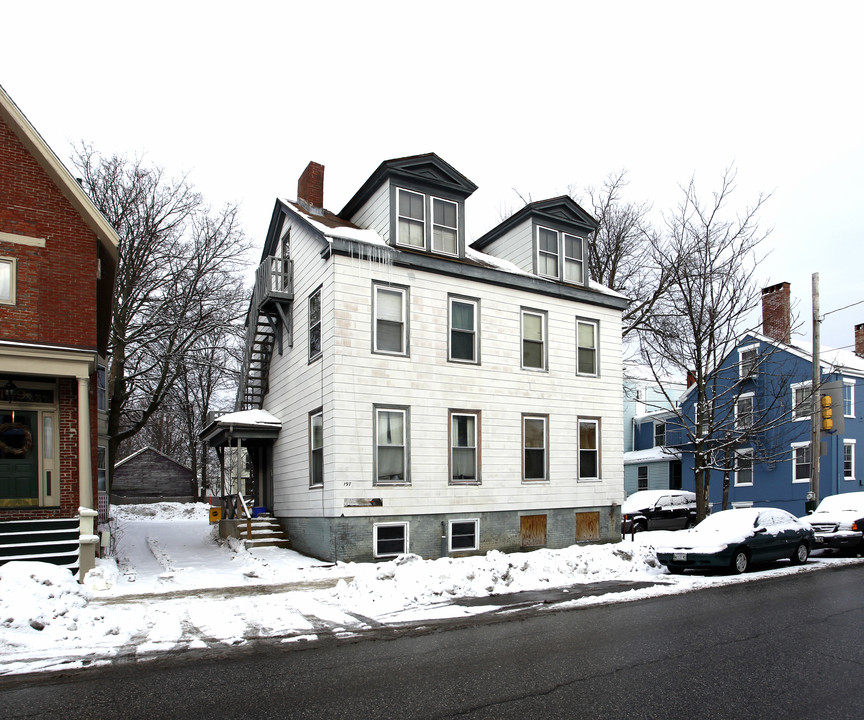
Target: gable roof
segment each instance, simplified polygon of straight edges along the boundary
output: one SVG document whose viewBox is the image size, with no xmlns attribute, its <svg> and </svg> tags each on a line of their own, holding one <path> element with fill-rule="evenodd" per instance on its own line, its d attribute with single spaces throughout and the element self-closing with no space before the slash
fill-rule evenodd
<svg viewBox="0 0 864 720">
<path fill-rule="evenodd" d="M 38 163 L 98 238 L 101 245 L 116 263 L 118 254 L 119 237 L 115 231 L 61 161 L 6 92 L 0 85 L 0 119 L 6 123 L 22 144 Z"/>
<path fill-rule="evenodd" d="M 529 203 L 472 243 L 472 247 L 479 250 L 493 242 L 530 217 L 534 217 L 540 221 L 559 226 L 564 225 L 578 233 L 589 234 L 595 231 L 599 224 L 594 218 L 569 196 L 560 196 L 553 198 Z"/>
<path fill-rule="evenodd" d="M 448 163 L 434 153 L 423 154 L 383 161 L 338 214 L 341 218 L 350 219 L 386 179 L 402 180 L 414 184 L 418 183 L 436 188 L 442 188 L 463 199 L 469 197 L 478 187 Z"/>
<path fill-rule="evenodd" d="M 115 464 L 115 470 L 123 465 L 145 453 L 154 453 L 187 470 L 192 473 L 191 468 L 184 464 L 157 450 L 151 446 L 146 446 L 133 453 Z"/>
</svg>

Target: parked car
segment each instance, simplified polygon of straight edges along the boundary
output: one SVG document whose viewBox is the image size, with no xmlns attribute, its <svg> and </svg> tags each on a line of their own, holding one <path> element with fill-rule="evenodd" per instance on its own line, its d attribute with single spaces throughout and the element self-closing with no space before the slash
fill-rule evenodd
<svg viewBox="0 0 864 720">
<path fill-rule="evenodd" d="M 801 518 L 802 521 L 812 526 L 815 532 L 815 547 L 820 548 L 846 549 L 864 552 L 864 492 L 851 492 L 825 497 L 811 514 Z"/>
<path fill-rule="evenodd" d="M 677 535 L 672 546 L 656 548 L 657 559 L 673 573 L 679 573 L 686 569 L 724 568 L 736 573 L 743 573 L 753 564 L 787 558 L 794 564 L 802 564 L 807 560 L 814 543 L 814 529 L 784 510 L 772 508 L 744 508 L 717 512 L 709 516 L 693 529 Z"/>
<path fill-rule="evenodd" d="M 633 493 L 622 504 L 622 534 L 651 530 L 674 530 L 694 527 L 696 520 L 696 496 L 693 492 L 678 490 L 647 490 Z"/>
</svg>

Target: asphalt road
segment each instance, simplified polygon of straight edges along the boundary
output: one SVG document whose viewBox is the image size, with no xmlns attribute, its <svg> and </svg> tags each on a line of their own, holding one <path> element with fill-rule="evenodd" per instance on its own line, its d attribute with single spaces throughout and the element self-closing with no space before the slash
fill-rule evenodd
<svg viewBox="0 0 864 720">
<path fill-rule="evenodd" d="M 453 718 L 677 718 L 771 720 L 782 718 L 856 719 L 864 716 L 864 566 L 855 565 L 649 600 L 579 609 L 521 613 L 508 620 L 500 615 L 468 626 L 447 624 L 395 634 L 384 629 L 358 641 L 334 640 L 310 646 L 265 644 L 197 657 L 189 656 L 52 677 L 0 678 L 0 718 L 184 718 Z"/>
</svg>

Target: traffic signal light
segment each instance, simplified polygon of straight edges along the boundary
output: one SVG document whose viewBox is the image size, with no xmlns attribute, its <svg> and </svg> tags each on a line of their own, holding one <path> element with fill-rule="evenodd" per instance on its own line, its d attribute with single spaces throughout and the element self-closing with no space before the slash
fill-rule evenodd
<svg viewBox="0 0 864 720">
<path fill-rule="evenodd" d="M 833 412 L 832 407 L 832 400 L 830 395 L 823 394 L 821 397 L 821 428 L 823 432 L 831 432 L 833 429 L 833 421 L 832 416 Z"/>
</svg>

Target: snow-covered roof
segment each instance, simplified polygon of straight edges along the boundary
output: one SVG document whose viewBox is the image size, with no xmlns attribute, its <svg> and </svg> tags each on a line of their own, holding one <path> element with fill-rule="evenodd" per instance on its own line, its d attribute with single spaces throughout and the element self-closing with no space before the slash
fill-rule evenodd
<svg viewBox="0 0 864 720">
<path fill-rule="evenodd" d="M 640 464 L 680 459 L 681 453 L 677 451 L 662 447 L 655 447 L 650 449 L 635 451 L 624 452 L 624 465 Z"/>
<path fill-rule="evenodd" d="M 234 412 L 219 416 L 215 418 L 215 422 L 220 424 L 227 425 L 262 426 L 274 426 L 281 427 L 282 422 L 270 413 L 261 409 L 246 410 Z"/>
<path fill-rule="evenodd" d="M 157 454 L 186 469 L 191 471 L 190 467 L 184 464 L 154 448 L 151 446 L 146 446 L 119 461 L 115 465 L 115 470 L 124 464 L 130 461 L 145 452 L 149 451 Z"/>
</svg>

